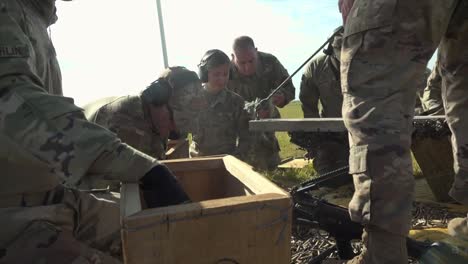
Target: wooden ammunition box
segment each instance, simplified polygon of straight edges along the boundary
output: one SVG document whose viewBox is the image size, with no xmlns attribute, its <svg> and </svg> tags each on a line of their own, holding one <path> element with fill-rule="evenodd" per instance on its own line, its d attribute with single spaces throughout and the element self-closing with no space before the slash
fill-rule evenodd
<svg viewBox="0 0 468 264">
<path fill-rule="evenodd" d="M 453 157 L 450 139 L 447 135 L 447 137 L 437 138 L 419 138 L 413 139 L 412 145 L 412 149 L 414 156 L 436 199 L 440 202 L 454 201 L 448 194 L 454 180 Z"/>
<path fill-rule="evenodd" d="M 206 158 L 171 160 L 164 162 L 175 174 L 194 203 L 151 209 L 142 209 L 138 185 L 134 184 L 125 184 L 122 188 L 121 206 L 123 251 L 125 263 L 214 263 L 290 263 L 291 255 L 290 241 L 291 231 L 291 200 L 289 194 L 256 172 L 247 164 L 232 156 L 207 157 Z"/>
</svg>

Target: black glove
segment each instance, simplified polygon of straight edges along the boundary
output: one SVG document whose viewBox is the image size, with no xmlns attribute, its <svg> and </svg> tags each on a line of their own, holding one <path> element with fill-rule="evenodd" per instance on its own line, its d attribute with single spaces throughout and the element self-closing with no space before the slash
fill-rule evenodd
<svg viewBox="0 0 468 264">
<path fill-rule="evenodd" d="M 141 182 L 140 186 L 143 192 L 143 195 L 148 207 L 151 208 L 173 205 L 190 202 L 190 199 L 183 189 L 178 181 L 172 173 L 166 166 L 162 165 L 157 165 L 144 175 Z"/>
</svg>

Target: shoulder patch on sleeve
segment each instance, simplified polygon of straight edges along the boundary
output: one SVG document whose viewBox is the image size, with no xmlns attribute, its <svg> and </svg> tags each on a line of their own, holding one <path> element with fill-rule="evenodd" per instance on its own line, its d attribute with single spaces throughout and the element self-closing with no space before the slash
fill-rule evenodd
<svg viewBox="0 0 468 264">
<path fill-rule="evenodd" d="M 21 57 L 29 57 L 29 50 L 27 46 L 28 45 L 21 45 L 11 46 L 1 45 L 0 43 L 0 58 L 4 58 Z"/>
</svg>

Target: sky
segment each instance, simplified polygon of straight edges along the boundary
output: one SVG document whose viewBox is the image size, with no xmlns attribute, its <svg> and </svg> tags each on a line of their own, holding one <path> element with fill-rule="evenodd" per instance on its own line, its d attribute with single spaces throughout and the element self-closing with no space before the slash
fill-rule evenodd
<svg viewBox="0 0 468 264">
<path fill-rule="evenodd" d="M 75 99 L 75 103 L 80 106 L 103 97 L 138 93 L 154 80 L 164 68 L 157 13 L 156 0 L 77 0 L 70 2 L 57 1 L 59 21 L 51 27 L 51 37 L 56 49 L 62 72 L 64 95 Z M 184 66 L 195 71 L 200 60 L 207 50 L 216 48 L 222 50 L 230 56 L 232 40 L 241 34 L 253 37 L 258 50 L 274 54 L 290 73 L 294 72 L 328 37 L 342 22 L 337 7 L 338 0 L 161 0 L 169 65 L 174 66 Z M 296 99 L 298 94 L 302 70 L 292 79 L 296 87 Z"/>
</svg>

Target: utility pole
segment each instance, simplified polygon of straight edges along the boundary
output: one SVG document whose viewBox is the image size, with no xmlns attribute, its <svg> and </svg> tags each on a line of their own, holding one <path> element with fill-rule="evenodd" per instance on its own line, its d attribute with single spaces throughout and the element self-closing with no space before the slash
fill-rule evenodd
<svg viewBox="0 0 468 264">
<path fill-rule="evenodd" d="M 158 16 L 159 25 L 160 35 L 161 44 L 163 56 L 164 63 L 164 67 L 167 68 L 169 67 L 166 44 L 164 26 L 162 13 L 161 2 L 160 0 L 156 0 Z"/>
</svg>

